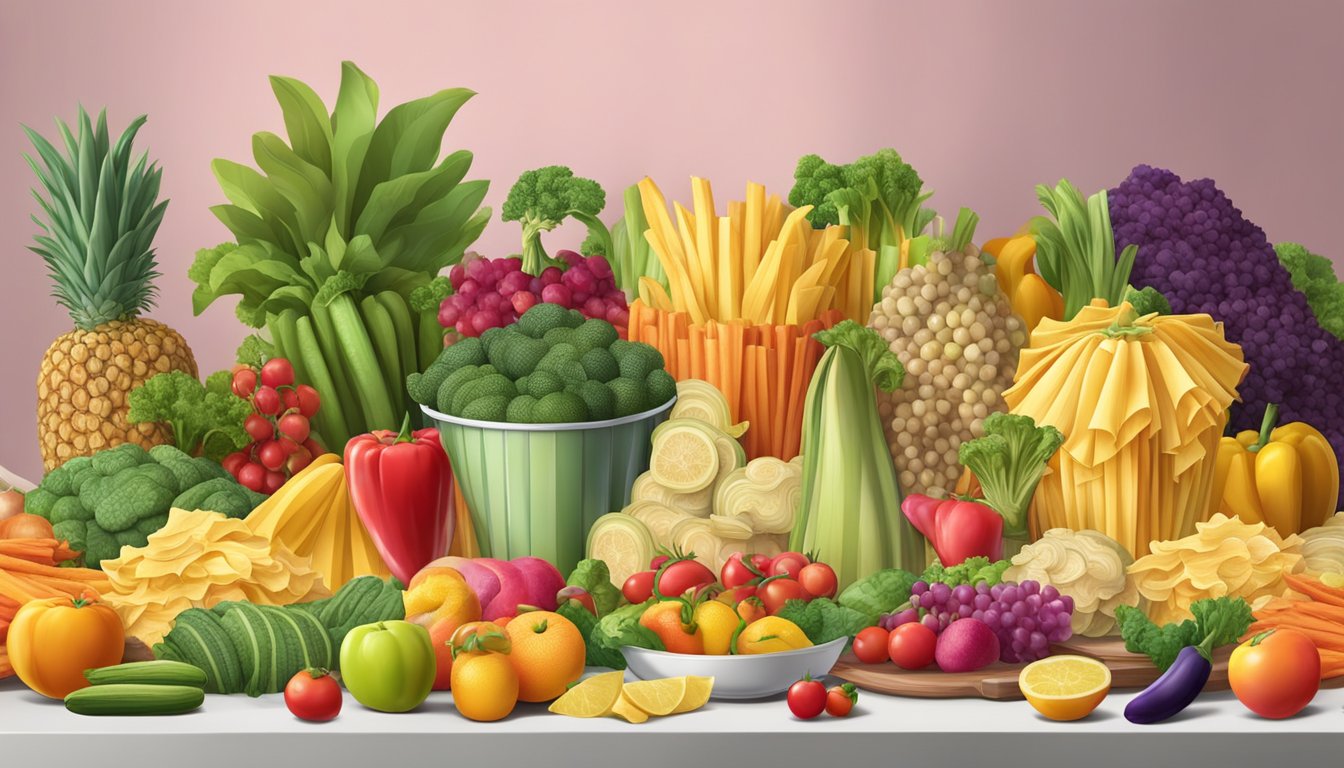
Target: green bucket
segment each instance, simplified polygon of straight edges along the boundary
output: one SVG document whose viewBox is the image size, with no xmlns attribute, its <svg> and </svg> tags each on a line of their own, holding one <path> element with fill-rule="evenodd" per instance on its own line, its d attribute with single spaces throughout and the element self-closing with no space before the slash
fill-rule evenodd
<svg viewBox="0 0 1344 768">
<path fill-rule="evenodd" d="M 436 425 L 470 512 L 482 556 L 506 560 L 522 556 L 542 557 L 567 574 L 585 555 L 587 533 L 596 518 L 627 506 L 634 480 L 649 467 L 651 431 L 668 417 L 676 398 L 655 409 L 616 419 L 591 422 L 556 424 L 520 424 L 478 421 L 450 416 L 422 406 L 422 410 Z"/>
</svg>

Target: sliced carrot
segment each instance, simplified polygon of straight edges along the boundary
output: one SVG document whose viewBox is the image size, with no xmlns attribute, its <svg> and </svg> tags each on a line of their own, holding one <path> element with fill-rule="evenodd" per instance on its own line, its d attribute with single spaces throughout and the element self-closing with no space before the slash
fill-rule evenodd
<svg viewBox="0 0 1344 768">
<path fill-rule="evenodd" d="M 1344 590 L 1333 589 L 1314 579 L 1297 575 L 1284 573 L 1284 580 L 1293 590 L 1310 597 L 1315 601 L 1344 608 Z"/>
</svg>

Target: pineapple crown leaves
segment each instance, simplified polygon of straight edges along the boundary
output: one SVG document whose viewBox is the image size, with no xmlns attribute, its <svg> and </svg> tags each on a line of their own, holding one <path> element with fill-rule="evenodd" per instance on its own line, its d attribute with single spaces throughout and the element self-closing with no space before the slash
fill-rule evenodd
<svg viewBox="0 0 1344 768">
<path fill-rule="evenodd" d="M 1036 187 L 1037 197 L 1050 216 L 1036 216 L 1031 221 L 1031 231 L 1037 242 L 1037 263 L 1044 280 L 1063 294 L 1065 306 L 1064 319 L 1070 319 L 1095 298 L 1105 299 L 1110 306 L 1117 306 L 1124 298 L 1138 246 L 1128 245 L 1117 257 L 1106 192 L 1102 190 L 1085 199 L 1080 191 L 1064 178 L 1053 188 L 1043 184 Z"/>
<path fill-rule="evenodd" d="M 152 244 L 169 201 L 158 201 L 162 173 L 157 163 L 150 163 L 146 152 L 132 160 L 132 142 L 148 117 L 135 118 L 114 144 L 110 141 L 105 110 L 99 114 L 96 125 L 81 105 L 76 128 L 56 120 L 65 153 L 28 126 L 22 127 L 42 164 L 28 154 L 24 158 L 37 177 L 43 191 L 31 190 L 46 218 L 31 217 L 43 233 L 35 236 L 36 246 L 29 248 L 43 258 L 53 282 L 53 297 L 68 310 L 76 326 L 87 331 L 104 322 L 135 316 L 153 306 L 157 292 L 153 280 L 159 276 Z"/>
<path fill-rule="evenodd" d="M 379 91 L 375 83 L 352 63 L 345 61 L 335 104 L 330 111 L 308 85 L 288 77 L 271 77 L 271 85 L 281 109 L 288 141 L 272 133 L 257 133 L 252 140 L 255 168 L 219 158 L 211 166 L 228 202 L 211 210 L 233 235 L 237 251 L 218 257 L 211 248 L 199 253 L 190 275 L 198 287 L 193 304 L 197 315 L 221 295 L 241 294 L 249 317 L 269 311 L 267 295 L 285 287 L 302 287 L 316 295 L 333 274 L 343 271 L 366 276 L 365 290 L 396 290 L 407 294 L 456 262 L 487 225 L 491 210 L 482 206 L 489 182 L 464 180 L 472 162 L 472 153 L 460 150 L 439 158 L 444 134 L 457 111 L 475 93 L 466 89 L 449 89 L 393 107 L 377 121 Z M 246 276 L 232 280 L 229 273 L 242 270 Z"/>
</svg>

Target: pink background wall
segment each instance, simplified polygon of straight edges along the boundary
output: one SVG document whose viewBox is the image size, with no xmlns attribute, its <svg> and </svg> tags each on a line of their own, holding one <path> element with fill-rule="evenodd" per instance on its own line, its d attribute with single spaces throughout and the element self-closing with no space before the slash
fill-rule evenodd
<svg viewBox="0 0 1344 768">
<path fill-rule="evenodd" d="M 726 200 L 752 178 L 785 195 L 797 156 L 812 151 L 842 162 L 885 145 L 897 148 L 925 177 L 940 211 L 970 205 L 982 214 L 985 236 L 1009 232 L 1037 210 L 1032 185 L 1066 175 L 1086 191 L 1115 184 L 1139 161 L 1166 166 L 1183 175 L 1212 176 L 1272 239 L 1297 239 L 1344 264 L 1335 234 L 1344 193 L 1344 148 L 1341 144 L 1344 5 L 1336 0 L 1071 2 L 1067 0 L 948 2 L 682 0 L 676 3 L 590 2 L 322 2 L 129 0 L 113 3 L 4 0 L 0 5 L 0 233 L 5 295 L 1 301 L 0 464 L 35 480 L 40 471 L 35 433 L 34 382 L 42 352 L 70 323 L 50 298 L 40 259 L 26 250 L 34 231 L 22 122 L 50 136 L 53 116 L 72 119 L 76 104 L 108 108 L 114 132 L 142 112 L 151 116 L 137 143 L 165 166 L 164 191 L 172 201 L 158 239 L 161 297 L 153 315 L 184 333 L 205 371 L 227 366 L 243 331 L 226 304 L 193 318 L 185 272 L 195 251 L 225 237 L 206 207 L 223 201 L 207 165 L 214 156 L 249 162 L 250 134 L 283 127 L 265 76 L 275 73 L 297 76 L 333 100 L 341 59 L 353 59 L 380 84 L 385 107 L 444 87 L 467 86 L 480 92 L 451 126 L 447 146 L 475 150 L 473 177 L 495 179 L 488 202 L 497 207 L 520 170 L 560 162 L 602 182 L 616 202 L 623 186 L 651 173 L 671 197 L 687 198 L 689 174 L 708 176 Z M 494 221 L 476 247 L 491 256 L 517 250 L 518 227 Z"/>
</svg>

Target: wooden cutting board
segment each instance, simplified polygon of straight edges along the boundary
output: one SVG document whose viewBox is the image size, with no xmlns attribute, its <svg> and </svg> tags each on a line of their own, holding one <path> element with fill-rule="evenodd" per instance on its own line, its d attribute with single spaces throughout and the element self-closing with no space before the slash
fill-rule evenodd
<svg viewBox="0 0 1344 768">
<path fill-rule="evenodd" d="M 908 671 L 889 663 L 874 665 L 862 664 L 850 653 L 845 653 L 832 669 L 830 674 L 866 690 L 893 695 L 926 698 L 950 698 L 977 697 L 995 700 L 1019 700 L 1023 698 L 1016 682 L 1022 665 L 1011 665 L 999 662 L 977 671 L 964 673 L 944 673 L 936 669 Z M 1071 654 L 1088 656 L 1104 662 L 1112 672 L 1112 687 L 1118 689 L 1146 687 L 1160 675 L 1147 657 L 1126 652 L 1122 640 L 1078 638 L 1054 646 L 1054 654 Z M 1231 650 L 1230 646 L 1215 653 L 1213 670 L 1205 691 L 1228 690 L 1227 663 Z"/>
</svg>

